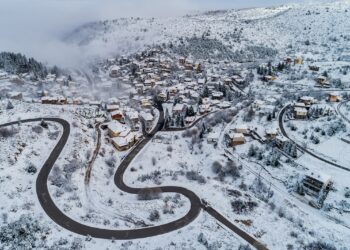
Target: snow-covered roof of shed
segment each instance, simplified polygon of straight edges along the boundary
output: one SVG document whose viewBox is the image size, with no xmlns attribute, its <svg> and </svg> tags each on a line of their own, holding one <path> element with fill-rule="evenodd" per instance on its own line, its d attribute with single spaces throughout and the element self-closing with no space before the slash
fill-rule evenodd
<svg viewBox="0 0 350 250">
<path fill-rule="evenodd" d="M 111 112 L 111 116 L 119 115 L 123 115 L 123 112 L 120 110 L 116 110 Z"/>
<path fill-rule="evenodd" d="M 111 71 L 114 70 L 112 71 L 116 70 L 120 70 L 120 67 L 116 65 L 114 65 L 110 67 L 110 71 Z"/>
<path fill-rule="evenodd" d="M 121 123 L 116 121 L 113 121 L 107 124 L 107 125 L 109 129 L 115 133 L 120 133 L 127 130 L 129 128 L 126 125 L 122 124 Z"/>
<path fill-rule="evenodd" d="M 142 118 L 146 121 L 153 121 L 154 118 L 152 114 L 147 112 L 141 112 L 140 114 Z"/>
<path fill-rule="evenodd" d="M 295 105 L 293 106 L 304 107 L 306 106 L 305 103 L 300 102 L 297 102 L 293 104 Z"/>
<path fill-rule="evenodd" d="M 121 137 L 117 137 L 112 139 L 114 143 L 120 147 L 123 147 L 128 146 L 128 142 L 126 138 Z"/>
<path fill-rule="evenodd" d="M 265 130 L 266 134 L 277 134 L 278 133 L 278 129 L 273 127 L 274 128 L 269 128 Z"/>
<path fill-rule="evenodd" d="M 235 128 L 238 129 L 245 129 L 245 130 L 249 128 L 247 124 L 238 124 L 238 126 L 237 124 Z"/>
<path fill-rule="evenodd" d="M 306 101 L 310 101 L 314 100 L 314 97 L 308 96 L 304 96 L 300 97 L 300 100 Z"/>
<path fill-rule="evenodd" d="M 236 139 L 245 138 L 244 134 L 242 133 L 230 133 L 229 136 L 231 139 Z"/>
<path fill-rule="evenodd" d="M 294 110 L 295 112 L 302 113 L 307 113 L 307 109 L 305 108 L 295 107 Z"/>
<path fill-rule="evenodd" d="M 329 183 L 331 180 L 331 176 L 323 173 L 314 173 L 309 171 L 306 175 L 307 176 L 309 176 L 318 180 L 324 183 Z"/>
</svg>

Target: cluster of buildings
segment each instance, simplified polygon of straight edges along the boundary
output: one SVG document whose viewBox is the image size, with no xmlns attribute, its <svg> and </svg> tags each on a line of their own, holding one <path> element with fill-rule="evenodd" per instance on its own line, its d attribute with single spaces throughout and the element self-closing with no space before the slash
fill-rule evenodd
<svg viewBox="0 0 350 250">
<path fill-rule="evenodd" d="M 76 104 L 76 103 L 81 104 L 81 100 L 75 99 L 73 97 L 69 98 L 69 94 L 64 95 L 65 90 L 67 90 L 71 86 L 76 86 L 77 84 L 72 81 L 70 77 L 62 76 L 58 77 L 54 74 L 48 74 L 45 79 L 37 80 L 32 79 L 33 75 L 26 73 L 15 75 L 6 73 L 1 71 L 0 74 L 1 87 L 0 88 L 0 97 L 6 97 L 10 99 L 21 100 L 29 102 L 36 102 L 38 101 L 44 104 L 69 104 L 67 103 Z M 49 96 L 49 91 L 55 93 L 62 93 L 62 95 Z M 81 87 L 78 85 L 77 89 Z"/>
<path fill-rule="evenodd" d="M 317 104 L 317 100 L 314 98 L 310 96 L 301 96 L 298 101 L 293 103 L 293 115 L 295 119 L 305 119 L 308 117 L 308 113 L 313 104 Z M 327 99 L 328 102 L 337 102 L 341 101 L 341 97 L 339 93 L 335 92 L 331 92 L 333 93 L 329 93 Z"/>
<path fill-rule="evenodd" d="M 132 147 L 142 136 L 142 131 L 146 132 L 152 130 L 155 121 L 155 117 L 152 113 L 154 109 L 143 110 L 139 111 L 130 107 L 126 106 L 120 106 L 120 103 L 114 102 L 114 103 L 106 105 L 107 118 L 111 121 L 107 124 L 108 130 L 108 135 L 111 139 L 112 143 L 119 151 L 123 151 L 128 149 Z"/>
<path fill-rule="evenodd" d="M 276 80 L 278 78 L 276 73 L 277 71 L 281 71 L 286 68 L 290 69 L 294 62 L 294 66 L 303 64 L 303 58 L 298 56 L 293 59 L 290 57 L 285 58 L 283 62 L 281 62 L 276 66 L 272 66 L 272 64 L 270 63 L 265 63 L 261 65 L 258 69 L 258 74 L 262 75 L 261 79 L 265 82 L 272 82 Z"/>
<path fill-rule="evenodd" d="M 132 131 L 131 128 L 126 125 L 114 120 L 115 121 L 112 121 L 107 124 L 108 128 L 108 135 L 111 139 L 112 144 L 114 145 L 117 150 L 122 151 L 128 150 L 130 148 L 142 137 L 141 133 L 136 131 Z"/>
<path fill-rule="evenodd" d="M 306 119 L 308 114 L 308 111 L 312 105 L 317 103 L 317 99 L 316 101 L 313 97 L 308 96 L 304 96 L 300 98 L 299 99 L 297 103 L 296 101 L 293 105 L 293 114 L 295 119 Z"/>
<path fill-rule="evenodd" d="M 310 75 L 313 79 L 315 83 L 314 87 L 321 88 L 330 88 L 331 86 L 328 75 L 327 71 L 323 71 L 323 73 L 317 73 L 320 71 L 320 67 L 315 65 L 304 65 L 304 61 L 302 57 L 296 56 L 294 59 L 290 57 L 285 58 L 283 62 L 278 63 L 278 65 L 273 65 L 270 63 L 264 63 L 258 67 L 258 74 L 262 75 L 261 80 L 265 82 L 273 82 L 278 79 L 280 72 L 283 72 L 284 68 L 288 70 L 292 68 L 292 66 L 296 67 L 299 66 L 299 70 L 309 71 Z"/>
<path fill-rule="evenodd" d="M 137 54 L 132 57 L 122 57 L 118 60 L 113 58 L 108 60 L 104 67 L 110 77 L 116 81 L 127 83 L 132 87 L 132 95 L 130 98 L 130 103 L 140 105 L 142 109 L 151 107 L 155 99 L 162 102 L 175 103 L 169 112 L 173 118 L 185 115 L 188 108 L 193 107 L 196 114 L 202 115 L 210 112 L 216 109 L 229 108 L 231 105 L 227 97 L 226 91 L 230 91 L 234 84 L 243 86 L 245 82 L 239 71 L 235 71 L 233 66 L 226 62 L 217 62 L 214 67 L 212 62 L 207 61 L 195 62 L 187 58 L 183 57 L 175 59 L 168 56 L 160 50 L 156 49 L 153 49 Z M 187 123 L 191 123 L 194 117 L 184 117 Z"/>
<path fill-rule="evenodd" d="M 256 128 L 252 128 L 246 124 L 239 124 L 237 125 L 236 125 L 227 132 L 226 138 L 228 138 L 228 146 L 233 147 L 235 147 L 246 143 L 247 141 L 247 137 L 251 137 L 251 138 L 262 142 L 276 140 L 281 137 L 279 131 L 279 129 L 274 127 L 264 129 L 264 131 L 260 131 Z"/>
<path fill-rule="evenodd" d="M 45 105 L 84 105 L 93 106 L 105 112 L 105 118 L 110 118 L 111 122 L 108 127 L 114 145 L 120 150 L 128 148 L 134 144 L 138 137 L 135 133 L 141 132 L 142 124 L 146 131 L 151 131 L 155 121 L 154 102 L 159 101 L 171 104 L 169 112 L 174 120 L 180 115 L 186 124 L 192 124 L 196 119 L 197 115 L 203 115 L 218 109 L 231 108 L 231 103 L 228 97 L 228 91 L 234 91 L 234 85 L 242 86 L 246 83 L 245 79 L 235 65 L 221 61 L 217 62 L 207 61 L 196 62 L 184 57 L 172 58 L 158 49 L 151 49 L 129 57 L 112 58 L 99 65 L 98 77 L 93 81 L 87 77 L 75 75 L 73 81 L 72 77 L 60 76 L 51 73 L 44 79 L 37 81 L 30 80 L 30 76 L 17 76 L 17 81 L 7 81 L 12 77 L 1 71 L 1 79 L 7 82 L 21 86 L 22 81 L 27 83 L 22 92 L 20 87 L 17 92 L 9 90 L 18 89 L 10 86 L 4 90 L 7 98 L 34 102 L 39 102 Z M 119 85 L 126 86 L 127 91 L 116 99 Z M 118 130 L 128 131 L 125 127 L 130 128 L 130 133 L 122 133 Z M 187 116 L 189 109 L 194 110 L 193 115 Z"/>
</svg>

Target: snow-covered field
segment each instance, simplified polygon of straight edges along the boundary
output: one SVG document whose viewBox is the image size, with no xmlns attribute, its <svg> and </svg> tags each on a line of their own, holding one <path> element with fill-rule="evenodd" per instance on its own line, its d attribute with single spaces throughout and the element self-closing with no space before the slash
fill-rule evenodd
<svg viewBox="0 0 350 250">
<path fill-rule="evenodd" d="M 243 241 L 228 232 L 217 224 L 214 219 L 203 213 L 190 225 L 178 231 L 148 239 L 129 241 L 112 241 L 88 238 L 73 234 L 61 228 L 48 218 L 42 209 L 36 196 L 35 183 L 37 175 L 43 163 L 57 142 L 62 132 L 61 126 L 50 122 L 48 129 L 38 129 L 39 124 L 30 123 L 13 126 L 14 135 L 1 139 L 1 152 L 0 159 L 2 163 L 0 170 L 1 175 L 0 182 L 2 204 L 0 207 L 2 216 L 1 220 L 3 224 L 11 225 L 19 220 L 21 216 L 25 216 L 22 222 L 32 220 L 33 225 L 40 222 L 40 229 L 35 238 L 19 239 L 24 245 L 31 241 L 37 248 L 52 247 L 71 247 L 75 249 L 89 249 L 93 248 L 106 249 L 117 246 L 127 249 L 168 249 L 173 247 L 205 249 L 206 245 L 223 247 L 244 245 Z M 101 152 L 105 152 L 105 156 L 99 155 L 94 165 L 91 182 L 89 186 L 84 185 L 85 164 L 81 165 L 71 173 L 68 182 L 63 181 L 64 185 L 58 187 L 49 182 L 49 189 L 54 200 L 60 209 L 70 217 L 84 224 L 102 228 L 124 229 L 141 227 L 147 225 L 163 224 L 185 214 L 189 208 L 189 203 L 186 198 L 177 195 L 171 194 L 158 200 L 148 201 L 138 201 L 135 195 L 130 195 L 117 190 L 113 181 L 114 173 L 122 155 L 117 152 L 111 145 L 106 143 L 103 135 L 103 140 Z M 71 136 L 56 165 L 65 175 L 72 166 L 67 168 L 73 157 L 79 161 L 86 161 L 87 151 L 93 151 L 94 145 L 94 131 L 85 127 L 88 121 L 75 114 L 76 108 L 72 106 L 65 106 L 59 109 L 55 106 L 45 106 L 20 102 L 13 102 L 14 109 L 3 111 L 0 117 L 2 123 L 32 117 L 61 117 L 68 120 L 72 125 Z M 155 210 L 160 211 L 160 219 L 156 221 L 149 221 L 150 212 Z M 115 157 L 115 166 L 111 168 L 105 161 L 111 157 Z M 166 205 L 172 213 L 162 213 Z M 3 244 L 6 250 L 6 238 Z M 43 233 L 46 237 L 41 239 Z M 2 107 L 6 106 L 3 101 Z"/>
<path fill-rule="evenodd" d="M 46 107 L 40 111 L 35 104 L 15 103 L 14 109 L 2 115 L 3 121 L 16 121 L 15 114 L 19 117 L 25 117 L 25 113 L 31 114 L 31 118 L 38 117 L 59 116 L 69 120 L 72 125 L 71 136 L 49 178 L 49 190 L 59 208 L 72 218 L 90 225 L 105 228 L 130 228 L 146 225 L 162 224 L 173 220 L 177 213 L 184 215 L 190 207 L 185 198 L 172 195 L 163 198 L 170 200 L 168 205 L 174 207 L 173 214 L 165 214 L 160 221 L 152 222 L 147 219 L 150 213 L 155 209 L 162 210 L 165 204 L 163 200 L 155 202 L 138 202 L 135 195 L 129 195 L 118 191 L 113 182 L 114 173 L 120 162 L 120 158 L 127 152 L 118 154 L 111 144 L 105 142 L 105 134 L 103 137 L 102 152 L 107 152 L 106 156 L 98 157 L 93 170 L 93 177 L 91 185 L 85 186 L 84 179 L 87 162 L 94 148 L 95 132 L 86 126 L 90 121 L 83 119 L 75 114 L 74 106 L 57 111 L 57 106 Z M 1 155 L 8 164 L 14 163 L 25 168 L 32 164 L 38 168 L 43 164 L 43 160 L 39 161 L 36 156 L 39 152 L 43 155 L 49 155 L 55 143 L 51 147 L 45 147 L 45 151 L 40 150 L 40 146 L 49 144 L 49 136 L 44 137 L 46 130 L 44 130 L 43 135 L 34 133 L 29 129 L 34 126 L 39 128 L 38 124 L 26 124 L 22 125 L 28 128 L 24 131 L 20 130 L 17 134 L 20 138 L 12 138 L 8 143 L 12 146 L 3 150 Z M 20 140 L 23 135 L 30 135 L 29 139 L 36 139 L 36 144 Z M 60 125 L 52 124 L 52 129 L 60 130 Z M 16 154 L 25 155 L 24 159 L 13 160 L 19 158 Z M 60 136 L 57 132 L 52 138 L 58 140 Z M 55 130 L 45 134 L 53 134 Z M 24 149 L 29 152 L 23 154 Z M 62 116 L 62 111 L 67 114 Z M 11 169 L 5 168 L 8 172 Z"/>
<path fill-rule="evenodd" d="M 153 200 L 139 200 L 138 196 L 122 192 L 114 185 L 114 173 L 123 159 L 133 148 L 120 152 L 112 145 L 106 129 L 102 129 L 101 147 L 93 165 L 89 184 L 84 183 L 86 168 L 97 143 L 94 117 L 89 117 L 99 108 L 86 104 L 92 101 L 112 102 L 114 98 L 123 110 L 143 111 L 139 99 L 153 100 L 158 90 L 168 91 L 172 88 L 181 87 L 182 91 L 169 97 L 164 108 L 176 127 L 173 106 L 183 102 L 194 108 L 195 120 L 207 115 L 197 113 L 203 96 L 216 104 L 211 107 L 213 112 L 192 128 L 181 132 L 158 132 L 134 159 L 124 175 L 125 182 L 131 187 L 182 186 L 192 191 L 240 228 L 272 249 L 350 249 L 350 196 L 349 172 L 335 167 L 298 150 L 294 158 L 264 135 L 275 130 L 279 136 L 278 112 L 287 104 L 298 102 L 301 96 L 310 95 L 318 102 L 310 108 L 327 110 L 326 114 L 299 121 L 288 113 L 284 126 L 289 137 L 317 155 L 348 168 L 350 164 L 350 124 L 338 112 L 338 104 L 325 101 L 334 90 L 340 101 L 348 99 L 350 84 L 350 36 L 350 0 L 337 2 L 238 10 L 216 11 L 175 18 L 149 19 L 140 18 L 120 19 L 88 24 L 78 28 L 66 38 L 66 42 L 77 44 L 88 51 L 106 51 L 98 55 L 103 59 L 89 76 L 84 72 L 72 71 L 74 80 L 59 84 L 53 81 L 43 86 L 25 76 L 16 84 L 6 75 L 0 82 L 2 99 L 12 90 L 21 91 L 26 102 L 11 100 L 13 108 L 8 108 L 8 99 L 0 100 L 0 124 L 29 118 L 48 117 L 61 117 L 71 124 L 70 136 L 49 177 L 48 186 L 52 198 L 61 211 L 74 220 L 93 227 L 119 230 L 140 228 L 168 223 L 184 216 L 190 209 L 189 199 L 177 194 L 169 194 Z M 35 184 L 38 172 L 62 134 L 62 126 L 49 122 L 45 129 L 38 122 L 13 126 L 0 134 L 0 249 L 11 249 L 13 245 L 20 249 L 245 249 L 246 242 L 223 226 L 203 210 L 194 222 L 179 230 L 160 236 L 129 241 L 95 239 L 74 234 L 56 225 L 44 212 L 37 199 Z M 296 188 L 303 176 L 310 174 L 331 177 L 332 187 L 319 210 L 310 206 L 306 198 L 297 194 Z M 161 45 L 162 51 L 157 61 L 165 60 L 161 68 L 154 58 L 143 58 L 134 73 L 131 64 L 125 64 L 114 79 L 110 74 L 110 66 L 116 64 L 115 55 L 130 54 L 154 45 Z M 62 95 L 70 99 L 77 96 L 85 99 L 85 105 L 46 105 L 28 102 L 33 99 L 38 100 L 38 90 L 44 96 L 43 90 L 48 90 L 49 95 Z M 227 144 L 229 136 L 237 126 L 245 124 L 259 139 L 250 134 L 245 136 L 245 143 L 234 148 Z M 191 71 L 178 62 L 179 56 L 188 56 L 194 62 L 203 62 L 204 72 Z M 202 80 L 214 90 L 220 87 L 225 96 L 218 100 L 204 95 Z M 239 75 L 246 81 L 241 86 L 223 83 L 225 78 Z M 153 91 L 136 91 L 136 85 L 142 85 L 151 77 L 155 86 L 146 86 Z M 153 107 L 146 111 L 155 115 L 150 127 L 155 127 L 160 115 Z M 320 76 L 325 77 L 329 85 L 322 89 L 314 80 Z M 350 108 L 348 103 L 340 106 L 340 113 L 349 118 Z M 217 106 L 225 101 L 231 107 L 221 112 Z M 263 81 L 264 76 L 271 73 L 276 79 L 272 81 Z M 287 56 L 292 61 L 284 68 L 279 70 L 277 64 L 287 63 Z M 271 72 L 259 73 L 259 66 L 268 68 Z M 304 60 L 301 64 L 293 62 L 298 56 Z M 189 94 L 198 92 L 197 99 Z M 219 81 L 209 78 L 219 75 Z M 24 224 L 27 228 L 23 234 L 21 228 Z M 163 69 L 172 72 L 165 76 Z M 318 69 L 310 69 L 310 65 L 316 65 Z M 100 110 L 107 118 L 108 112 Z"/>
<path fill-rule="evenodd" d="M 220 180 L 219 176 L 213 172 L 213 162 L 219 162 L 223 167 L 228 163 L 223 154 L 223 150 L 211 144 L 196 141 L 191 134 L 189 138 L 183 137 L 184 132 L 163 132 L 158 135 L 163 138 L 150 143 L 131 165 L 138 171 L 127 172 L 126 178 L 130 185 L 139 186 L 149 185 L 151 186 L 164 184 L 171 185 L 180 185 L 195 191 L 201 197 L 205 199 L 215 208 L 252 235 L 260 239 L 272 249 L 280 249 L 292 245 L 301 247 L 305 244 L 315 241 L 330 241 L 339 247 L 345 247 L 350 243 L 345 240 L 348 229 L 327 219 L 327 216 L 303 203 L 289 194 L 286 188 L 266 173 L 261 173 L 265 178 L 259 183 L 258 178 L 261 166 L 245 160 L 237 162 L 243 166 L 237 170 L 240 174 L 234 174 L 226 173 L 227 177 Z M 248 209 L 238 212 L 231 203 L 238 200 L 252 203 L 252 212 Z M 239 152 L 247 152 L 250 143 L 239 148 Z M 276 170 L 270 168 L 271 174 L 280 171 L 285 172 L 284 168 Z M 222 131 L 222 123 L 216 127 Z M 277 227 L 279 234 L 275 233 Z M 317 233 L 314 228 L 318 228 Z"/>
</svg>

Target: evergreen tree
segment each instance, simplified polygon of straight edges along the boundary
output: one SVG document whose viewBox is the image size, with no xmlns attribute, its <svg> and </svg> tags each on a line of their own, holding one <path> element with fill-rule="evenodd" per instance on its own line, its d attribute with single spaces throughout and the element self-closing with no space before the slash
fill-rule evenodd
<svg viewBox="0 0 350 250">
<path fill-rule="evenodd" d="M 47 123 L 43 118 L 40 123 L 40 127 L 41 126 L 44 128 L 48 128 L 48 124 Z"/>
<path fill-rule="evenodd" d="M 164 115 L 164 126 L 165 128 L 169 128 L 170 122 L 168 109 L 166 107 Z"/>
<path fill-rule="evenodd" d="M 201 132 L 202 135 L 204 135 L 206 130 L 206 127 L 204 123 L 202 123 Z"/>
<path fill-rule="evenodd" d="M 270 75 L 271 77 L 272 73 L 272 68 L 270 66 L 268 69 L 268 75 Z"/>
<path fill-rule="evenodd" d="M 186 116 L 191 116 L 189 117 L 195 116 L 195 112 L 193 106 L 191 106 L 187 109 L 186 114 Z"/>
<path fill-rule="evenodd" d="M 55 74 L 57 78 L 60 74 L 60 71 L 58 67 L 56 66 L 55 66 L 50 70 L 51 74 Z"/>
<path fill-rule="evenodd" d="M 276 106 L 275 106 L 272 112 L 272 119 L 275 119 L 276 117 L 276 115 L 277 111 Z"/>
<path fill-rule="evenodd" d="M 257 155 L 257 160 L 262 160 L 263 158 L 263 152 L 260 150 L 258 150 Z"/>
<path fill-rule="evenodd" d="M 47 76 L 48 69 L 47 71 L 47 69 L 44 65 L 32 58 L 27 59 L 25 55 L 7 52 L 1 52 L 0 55 L 0 69 L 2 69 L 7 72 L 11 74 L 32 73 L 35 77 L 39 78 L 43 78 Z"/>
<path fill-rule="evenodd" d="M 279 166 L 279 161 L 280 155 L 278 153 L 274 152 L 273 156 L 272 154 L 271 165 L 275 167 Z"/>
<path fill-rule="evenodd" d="M 314 109 L 312 108 L 308 110 L 310 111 L 307 112 L 307 117 L 310 119 L 314 117 Z"/>
<path fill-rule="evenodd" d="M 12 103 L 10 102 L 12 101 L 8 101 L 6 109 L 9 110 L 9 109 L 13 109 L 14 107 Z"/>
<path fill-rule="evenodd" d="M 179 100 L 176 96 L 174 99 L 173 106 L 175 106 L 178 102 L 179 104 Z"/>
<path fill-rule="evenodd" d="M 180 125 L 181 127 L 185 127 L 184 117 L 182 116 L 180 116 Z"/>
<path fill-rule="evenodd" d="M 268 114 L 266 119 L 268 120 L 266 121 L 271 121 L 272 119 L 272 114 L 270 113 Z"/>
<path fill-rule="evenodd" d="M 262 70 L 260 66 L 258 66 L 257 70 L 257 74 L 260 75 L 262 75 Z"/>
<path fill-rule="evenodd" d="M 296 192 L 300 195 L 304 196 L 305 194 L 304 188 L 302 183 L 299 182 L 295 185 L 297 185 L 297 189 Z"/>
<path fill-rule="evenodd" d="M 247 122 L 253 121 L 252 120 L 254 115 L 254 111 L 252 106 L 251 106 L 248 111 L 246 115 L 244 116 L 243 120 Z"/>
<path fill-rule="evenodd" d="M 249 149 L 248 150 L 248 156 L 250 157 L 254 157 L 256 154 L 256 150 L 254 146 L 255 145 L 250 145 Z"/>
<path fill-rule="evenodd" d="M 280 71 L 282 71 L 282 68 L 281 63 L 278 63 L 277 69 Z"/>
<path fill-rule="evenodd" d="M 280 65 L 280 69 L 278 70 L 283 71 L 285 68 L 285 64 L 283 61 Z"/>
<path fill-rule="evenodd" d="M 178 114 L 176 117 L 176 126 L 180 126 L 181 118 L 182 117 Z"/>
<path fill-rule="evenodd" d="M 223 97 L 226 97 L 226 86 L 222 86 L 222 90 L 221 90 L 223 94 Z"/>
<path fill-rule="evenodd" d="M 233 95 L 231 90 L 227 90 L 226 92 L 227 92 L 226 96 L 228 101 L 232 101 L 233 99 Z"/>
<path fill-rule="evenodd" d="M 202 97 L 205 98 L 209 97 L 209 90 L 207 86 L 204 86 L 202 94 Z"/>
<path fill-rule="evenodd" d="M 198 101 L 198 105 L 202 105 L 203 103 L 203 101 L 201 97 L 199 97 Z"/>
</svg>

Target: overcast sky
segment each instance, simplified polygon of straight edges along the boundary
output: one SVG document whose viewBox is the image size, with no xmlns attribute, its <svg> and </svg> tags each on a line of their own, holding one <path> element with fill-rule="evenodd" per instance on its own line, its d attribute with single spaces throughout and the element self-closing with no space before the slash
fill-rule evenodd
<svg viewBox="0 0 350 250">
<path fill-rule="evenodd" d="M 52 54 L 52 50 L 58 51 L 63 50 L 67 53 L 76 51 L 71 51 L 58 41 L 61 36 L 66 32 L 85 22 L 122 17 L 162 17 L 182 15 L 196 11 L 219 9 L 255 7 L 277 5 L 293 2 L 305 2 L 310 0 L 197 0 L 175 0 L 171 1 L 163 0 L 56 0 L 0 0 L 0 51 L 12 51 L 24 53 L 28 55 L 37 57 L 41 60 L 57 63 L 64 59 L 59 57 L 64 55 L 64 53 Z"/>
</svg>

